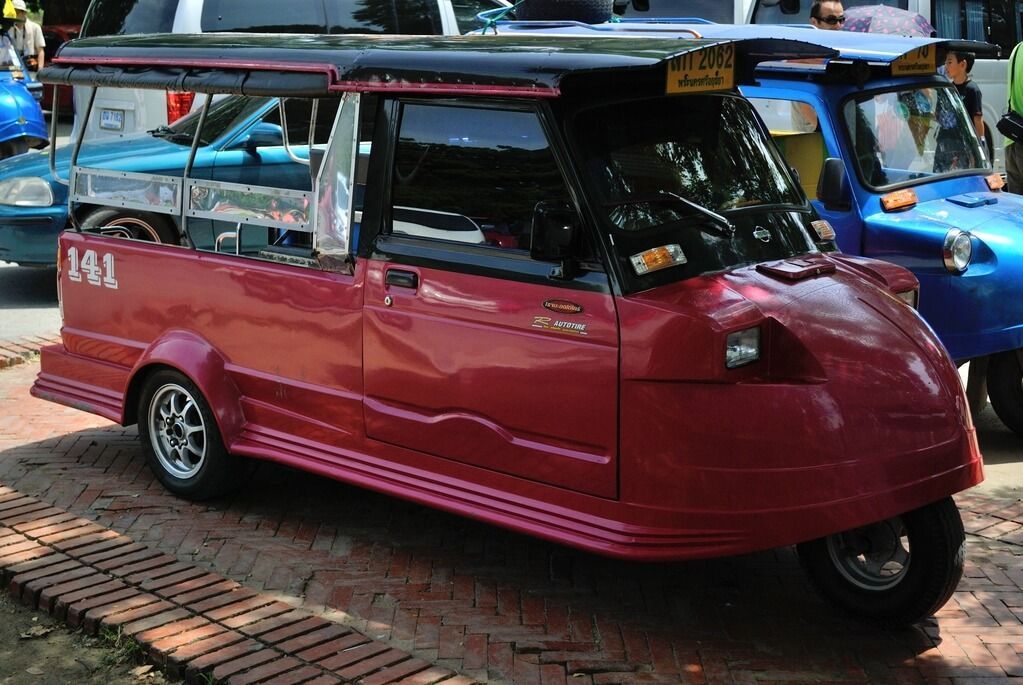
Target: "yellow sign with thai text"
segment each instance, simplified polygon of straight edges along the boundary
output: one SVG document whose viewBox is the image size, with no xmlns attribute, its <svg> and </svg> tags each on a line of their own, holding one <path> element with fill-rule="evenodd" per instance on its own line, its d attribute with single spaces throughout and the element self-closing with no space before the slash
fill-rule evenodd
<svg viewBox="0 0 1023 685">
<path fill-rule="evenodd" d="M 666 89 L 667 94 L 691 93 L 710 91 L 728 90 L 735 87 L 735 68 L 736 57 L 734 44 L 712 46 L 674 57 L 668 60 Z"/>
<path fill-rule="evenodd" d="M 901 56 L 891 63 L 891 70 L 892 76 L 906 76 L 929 75 L 936 73 L 937 69 L 937 52 L 934 46 L 926 45 L 911 51 Z"/>
</svg>

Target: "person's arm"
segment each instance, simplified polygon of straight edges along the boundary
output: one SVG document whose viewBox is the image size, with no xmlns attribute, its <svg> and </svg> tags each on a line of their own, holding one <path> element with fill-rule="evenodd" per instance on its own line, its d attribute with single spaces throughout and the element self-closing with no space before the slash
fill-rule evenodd
<svg viewBox="0 0 1023 685">
<path fill-rule="evenodd" d="M 973 128 L 977 129 L 977 136 L 982 144 L 986 146 L 986 140 L 983 138 L 988 134 L 984 127 L 984 105 L 983 94 L 980 90 L 980 86 L 973 84 L 973 108 L 969 111 L 973 118 Z"/>
<path fill-rule="evenodd" d="M 37 69 L 42 69 L 44 65 L 45 55 L 45 40 L 42 33 L 41 27 L 37 24 L 33 24 L 34 42 L 36 49 Z"/>
</svg>

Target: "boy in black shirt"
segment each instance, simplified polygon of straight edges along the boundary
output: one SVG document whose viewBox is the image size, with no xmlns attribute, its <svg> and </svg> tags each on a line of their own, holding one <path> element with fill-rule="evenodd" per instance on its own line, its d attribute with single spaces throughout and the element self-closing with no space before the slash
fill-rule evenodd
<svg viewBox="0 0 1023 685">
<path fill-rule="evenodd" d="M 946 75 L 954 83 L 957 90 L 973 123 L 983 148 L 986 148 L 985 130 L 983 118 L 982 103 L 982 93 L 979 86 L 969 78 L 969 74 L 975 61 L 975 54 L 968 52 L 962 52 L 948 51 L 945 63 Z"/>
</svg>

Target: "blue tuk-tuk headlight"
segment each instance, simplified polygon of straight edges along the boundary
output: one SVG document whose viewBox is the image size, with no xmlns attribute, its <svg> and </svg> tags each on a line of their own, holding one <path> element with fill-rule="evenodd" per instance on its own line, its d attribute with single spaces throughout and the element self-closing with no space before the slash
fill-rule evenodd
<svg viewBox="0 0 1023 685">
<path fill-rule="evenodd" d="M 22 207 L 48 207 L 53 205 L 54 198 L 51 186 L 45 179 L 37 177 L 18 177 L 0 181 L 0 204 Z"/>
<path fill-rule="evenodd" d="M 943 247 L 943 261 L 947 270 L 953 273 L 962 273 L 969 267 L 973 252 L 971 235 L 958 229 L 952 229 L 945 236 Z"/>
</svg>

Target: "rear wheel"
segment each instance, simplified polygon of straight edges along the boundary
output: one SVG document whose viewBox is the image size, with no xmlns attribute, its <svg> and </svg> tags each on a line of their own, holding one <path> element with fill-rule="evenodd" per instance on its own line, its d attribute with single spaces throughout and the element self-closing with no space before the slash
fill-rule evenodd
<svg viewBox="0 0 1023 685">
<path fill-rule="evenodd" d="M 233 473 L 231 457 L 224 446 L 216 421 L 208 404 L 196 386 L 182 374 L 171 370 L 164 370 L 156 373 L 147 380 L 142 392 L 138 409 L 139 431 L 144 453 L 151 468 L 158 479 L 172 493 L 188 499 L 200 500 L 208 499 L 227 492 L 239 474 Z"/>
<path fill-rule="evenodd" d="M 800 560 L 810 580 L 829 601 L 855 617 L 884 625 L 899 626 L 915 623 L 931 615 L 948 601 L 962 576 L 965 551 L 965 538 L 960 516 L 952 498 L 945 499 L 884 521 L 798 545 Z"/>
<path fill-rule="evenodd" d="M 990 356 L 987 374 L 988 396 L 995 413 L 1004 424 L 1017 434 L 1023 436 L 1023 373 L 1017 351 L 1013 350 Z"/>
<path fill-rule="evenodd" d="M 587 23 L 600 23 L 608 21 L 612 16 L 613 0 L 527 0 L 515 9 L 516 18 L 523 20 L 569 20 Z"/>
<path fill-rule="evenodd" d="M 159 243 L 180 244 L 179 235 L 176 226 L 164 217 L 159 215 L 115 209 L 104 208 L 95 210 L 86 216 L 82 222 L 83 229 L 98 231 L 109 235 Z"/>
</svg>

